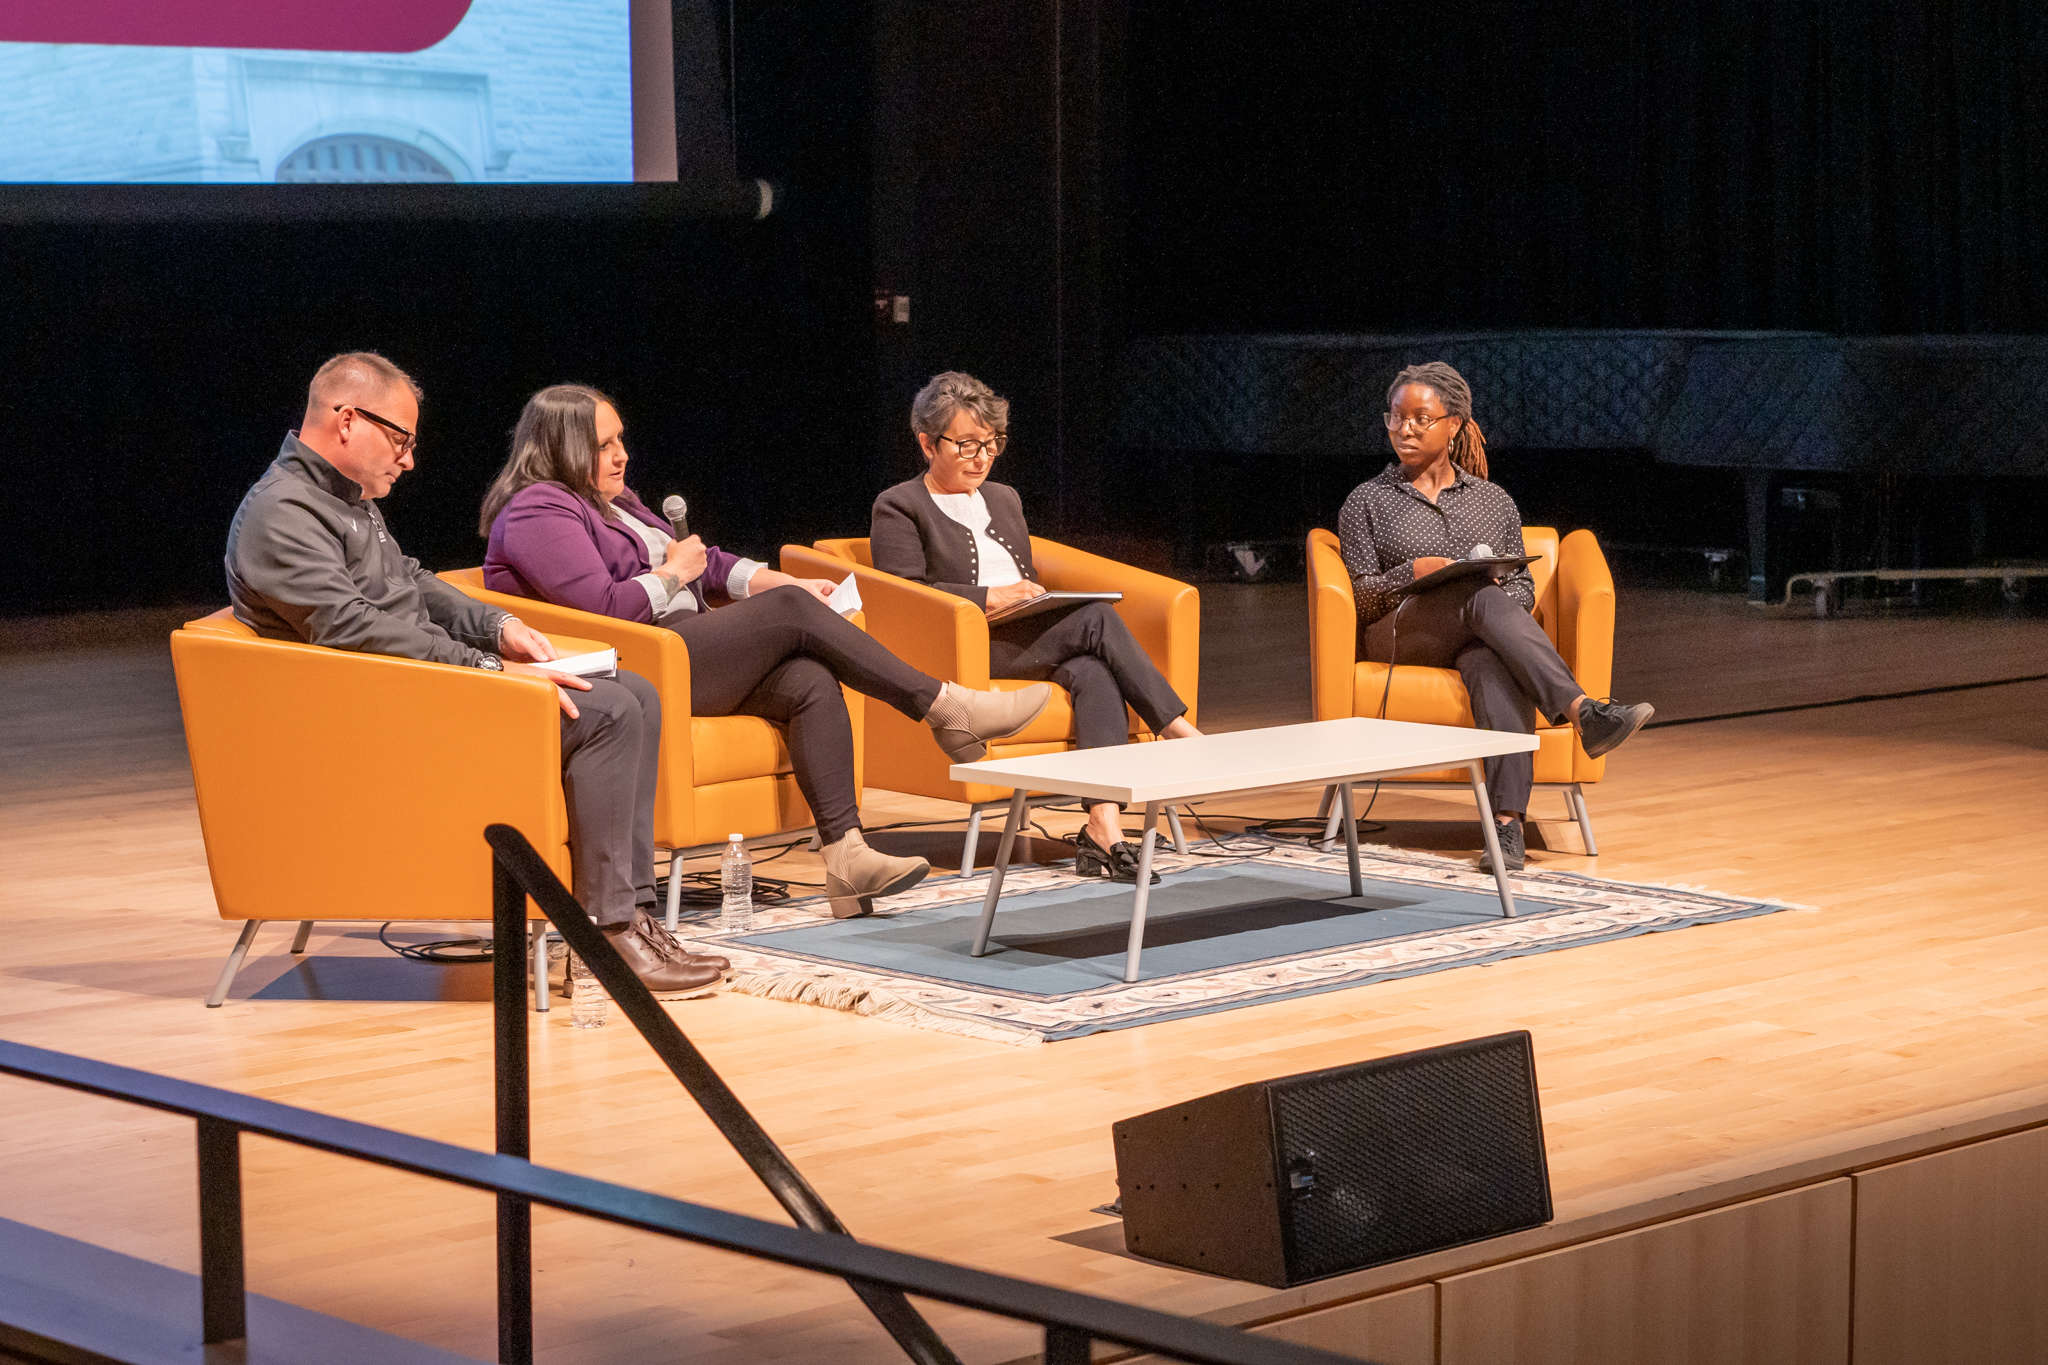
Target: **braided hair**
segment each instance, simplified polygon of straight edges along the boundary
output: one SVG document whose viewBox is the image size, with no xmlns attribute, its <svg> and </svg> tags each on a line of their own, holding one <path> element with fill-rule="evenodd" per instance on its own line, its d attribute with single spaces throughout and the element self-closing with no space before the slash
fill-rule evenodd
<svg viewBox="0 0 2048 1365">
<path fill-rule="evenodd" d="M 1388 411 L 1392 410 L 1394 395 L 1400 388 L 1411 384 L 1428 387 L 1438 394 L 1448 414 L 1464 419 L 1449 448 L 1449 455 L 1453 464 L 1471 476 L 1482 479 L 1487 478 L 1488 466 L 1483 432 L 1472 416 L 1472 398 L 1470 386 L 1460 373 L 1448 363 L 1437 361 L 1406 367 L 1396 375 L 1387 392 Z"/>
</svg>

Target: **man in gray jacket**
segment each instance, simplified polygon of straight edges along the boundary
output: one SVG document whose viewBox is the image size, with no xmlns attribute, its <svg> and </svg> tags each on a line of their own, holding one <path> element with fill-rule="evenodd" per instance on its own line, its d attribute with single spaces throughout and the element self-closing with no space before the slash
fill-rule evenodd
<svg viewBox="0 0 2048 1365">
<path fill-rule="evenodd" d="M 557 656 L 546 638 L 508 614 L 460 593 L 401 552 L 376 503 L 414 463 L 420 389 L 402 370 L 373 352 L 334 356 L 314 375 L 300 429 L 286 436 L 280 454 L 242 501 L 229 532 L 225 567 L 235 616 L 264 637 L 503 672 L 536 674 L 554 681 L 562 713 L 562 768 L 576 896 L 642 980 L 658 993 L 698 993 L 717 983 L 725 959 L 689 954 L 647 911 L 654 903 L 652 824 L 661 717 L 660 697 L 642 677 L 620 670 L 616 681 L 552 674 L 543 665 Z"/>
</svg>

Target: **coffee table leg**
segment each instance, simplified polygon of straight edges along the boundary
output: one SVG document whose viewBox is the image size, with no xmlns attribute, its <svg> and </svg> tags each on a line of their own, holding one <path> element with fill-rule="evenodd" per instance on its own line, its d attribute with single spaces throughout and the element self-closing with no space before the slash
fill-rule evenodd
<svg viewBox="0 0 2048 1365">
<path fill-rule="evenodd" d="M 1336 786 L 1337 798 L 1341 805 L 1342 823 L 1348 859 L 1351 896 L 1359 898 L 1363 895 L 1362 879 L 1352 787 L 1348 782 Z"/>
<path fill-rule="evenodd" d="M 1147 802 L 1135 882 L 1132 920 L 1128 943 L 1125 982 L 1134 982 L 1138 979 L 1140 955 L 1142 948 L 1153 855 L 1157 834 L 1158 802 Z"/>
<path fill-rule="evenodd" d="M 1164 807 L 1164 815 L 1177 852 L 1185 856 L 1189 852 L 1177 808 L 1170 804 Z"/>
<path fill-rule="evenodd" d="M 1467 763 L 1489 861 L 1493 869 L 1504 917 L 1515 917 L 1516 911 L 1497 835 L 1497 828 L 1483 774 L 1483 764 L 1477 760 Z"/>
<path fill-rule="evenodd" d="M 1004 877 L 1015 839 L 1022 822 L 1027 803 L 1027 791 L 1021 788 L 1014 791 L 995 863 L 991 871 L 990 880 L 971 955 L 978 957 L 985 954 Z"/>
</svg>

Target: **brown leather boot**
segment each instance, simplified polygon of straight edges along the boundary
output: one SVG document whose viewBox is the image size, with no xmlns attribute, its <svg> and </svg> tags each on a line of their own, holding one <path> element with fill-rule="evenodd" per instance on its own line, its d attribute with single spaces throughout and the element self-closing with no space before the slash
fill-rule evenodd
<svg viewBox="0 0 2048 1365">
<path fill-rule="evenodd" d="M 606 938 L 648 989 L 660 999 L 706 994 L 720 982 L 722 972 L 707 965 L 675 960 L 667 956 L 651 941 L 640 933 L 637 923 L 599 926 Z"/>
<path fill-rule="evenodd" d="M 687 949 L 666 927 L 665 923 L 643 906 L 636 908 L 635 924 L 643 937 L 671 959 L 710 967 L 722 973 L 730 969 L 730 961 L 721 955 L 695 953 Z"/>
<path fill-rule="evenodd" d="M 888 856 L 868 847 L 860 830 L 856 828 L 822 851 L 826 872 L 826 892 L 834 918 L 855 917 L 872 913 L 875 897 L 901 894 L 922 881 L 930 872 L 929 862 L 922 857 L 909 858 Z"/>
</svg>

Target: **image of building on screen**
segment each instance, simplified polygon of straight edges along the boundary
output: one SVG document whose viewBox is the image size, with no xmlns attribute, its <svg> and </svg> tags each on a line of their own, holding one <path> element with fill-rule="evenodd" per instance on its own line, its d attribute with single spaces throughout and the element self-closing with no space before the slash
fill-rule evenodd
<svg viewBox="0 0 2048 1365">
<path fill-rule="evenodd" d="M 633 180 L 629 0 L 475 0 L 447 37 L 416 53 L 375 53 L 0 42 L 0 182 L 541 182 Z"/>
</svg>

